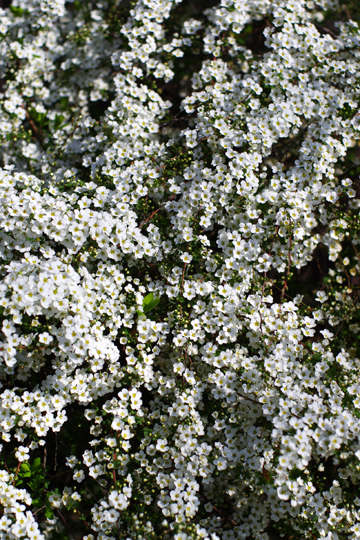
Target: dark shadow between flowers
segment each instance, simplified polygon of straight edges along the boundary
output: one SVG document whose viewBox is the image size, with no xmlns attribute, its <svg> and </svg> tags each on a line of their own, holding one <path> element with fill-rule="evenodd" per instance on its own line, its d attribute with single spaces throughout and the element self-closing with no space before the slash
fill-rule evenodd
<svg viewBox="0 0 360 540">
<path fill-rule="evenodd" d="M 284 296 L 282 285 L 279 285 L 280 280 L 286 276 L 286 272 L 281 274 L 272 268 L 267 274 L 267 279 L 273 282 L 273 292 L 274 302 L 280 303 L 283 295 L 285 300 L 294 298 L 300 291 L 303 296 L 303 303 L 314 308 L 319 307 L 313 296 L 314 291 L 320 290 L 322 286 L 324 276 L 328 274 L 329 269 L 335 265 L 328 258 L 327 250 L 322 246 L 318 246 L 315 250 L 311 261 L 306 265 L 300 269 L 292 268 L 292 277 L 287 281 L 287 285 Z"/>
<path fill-rule="evenodd" d="M 110 105 L 113 99 L 113 96 L 109 97 L 106 101 L 103 100 L 99 100 L 94 102 L 90 102 L 89 105 L 89 111 L 91 116 L 94 120 L 99 121 L 103 116 L 105 112 Z"/>
</svg>

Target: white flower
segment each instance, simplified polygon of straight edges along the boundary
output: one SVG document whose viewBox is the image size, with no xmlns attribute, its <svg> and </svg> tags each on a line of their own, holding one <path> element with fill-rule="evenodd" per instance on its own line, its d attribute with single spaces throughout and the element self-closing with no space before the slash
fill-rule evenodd
<svg viewBox="0 0 360 540">
<path fill-rule="evenodd" d="M 30 451 L 28 447 L 21 446 L 20 445 L 15 453 L 15 456 L 18 460 L 20 462 L 26 461 L 29 459 L 29 455 Z"/>
<path fill-rule="evenodd" d="M 84 471 L 80 469 L 81 470 L 76 470 L 73 475 L 73 479 L 77 481 L 78 483 L 83 482 L 81 481 L 85 478 L 85 474 Z"/>
<path fill-rule="evenodd" d="M 49 343 L 52 341 L 53 341 L 53 336 L 52 336 L 47 332 L 45 332 L 40 334 L 39 333 L 38 338 L 40 343 L 48 344 Z"/>
<path fill-rule="evenodd" d="M 180 258 L 183 262 L 188 264 L 192 261 L 193 257 L 187 252 L 184 252 L 180 257 Z"/>
<path fill-rule="evenodd" d="M 156 445 L 156 449 L 162 452 L 166 452 L 169 448 L 168 444 L 166 439 L 158 439 Z"/>
<path fill-rule="evenodd" d="M 316 294 L 317 297 L 316 300 L 322 303 L 324 303 L 328 298 L 328 297 L 324 291 L 318 291 Z"/>
</svg>

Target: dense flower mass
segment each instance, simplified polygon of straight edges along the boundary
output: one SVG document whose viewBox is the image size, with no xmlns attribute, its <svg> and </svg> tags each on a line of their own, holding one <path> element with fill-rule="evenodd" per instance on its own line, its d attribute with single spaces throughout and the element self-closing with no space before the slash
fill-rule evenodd
<svg viewBox="0 0 360 540">
<path fill-rule="evenodd" d="M 197 0 L 14 0 L 0 11 L 0 531 L 1 540 L 56 540 L 279 540 L 354 540 L 360 537 L 360 314 L 358 308 L 360 281 L 360 12 L 356 2 L 329 0 Z"/>
</svg>

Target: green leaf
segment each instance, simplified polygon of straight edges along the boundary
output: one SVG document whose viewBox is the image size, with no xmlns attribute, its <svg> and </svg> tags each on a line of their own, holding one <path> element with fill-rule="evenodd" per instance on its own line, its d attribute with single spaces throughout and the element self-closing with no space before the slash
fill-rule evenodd
<svg viewBox="0 0 360 540">
<path fill-rule="evenodd" d="M 62 115 L 56 115 L 55 118 L 54 124 L 55 130 L 58 130 L 60 127 L 64 119 L 64 116 Z"/>
<path fill-rule="evenodd" d="M 32 462 L 31 469 L 34 471 L 42 468 L 41 462 L 41 458 L 39 457 Z"/>
<path fill-rule="evenodd" d="M 149 293 L 148 295 L 144 297 L 143 301 L 143 305 L 144 307 L 151 303 L 153 299 L 153 293 Z"/>
<path fill-rule="evenodd" d="M 28 483 L 29 488 L 34 492 L 36 492 L 38 490 L 39 486 L 37 479 L 35 479 L 29 482 Z"/>
<path fill-rule="evenodd" d="M 67 124 L 63 124 L 58 128 L 60 129 L 64 129 L 64 128 L 69 126 L 72 124 L 69 123 Z"/>
<path fill-rule="evenodd" d="M 160 297 L 153 299 L 148 305 L 144 307 L 144 314 L 148 313 L 149 312 L 153 309 L 158 305 L 160 301 Z"/>
<path fill-rule="evenodd" d="M 51 509 L 47 508 L 46 508 L 44 512 L 46 518 L 49 519 L 53 519 L 54 515 L 53 511 Z"/>
<path fill-rule="evenodd" d="M 25 9 L 18 7 L 16 7 L 10 4 L 9 9 L 15 16 L 20 16 L 24 14 L 25 10 Z"/>
<path fill-rule="evenodd" d="M 19 474 L 20 477 L 22 478 L 27 477 L 31 477 L 31 470 L 29 465 L 27 462 L 23 462 L 20 467 Z"/>
<path fill-rule="evenodd" d="M 148 295 L 144 297 L 143 302 L 143 313 L 146 314 L 157 306 L 160 300 L 160 297 L 154 299 L 154 297 L 153 293 L 149 293 Z M 137 309 L 138 313 L 140 312 Z"/>
<path fill-rule="evenodd" d="M 69 97 L 64 97 L 60 98 L 60 103 L 61 107 L 63 110 L 67 110 L 68 107 Z"/>
</svg>

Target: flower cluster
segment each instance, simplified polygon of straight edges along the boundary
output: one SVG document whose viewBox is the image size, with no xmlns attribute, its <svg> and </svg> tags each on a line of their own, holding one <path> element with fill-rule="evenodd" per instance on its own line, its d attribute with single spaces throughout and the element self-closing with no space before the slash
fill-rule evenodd
<svg viewBox="0 0 360 540">
<path fill-rule="evenodd" d="M 13 0 L 9 8 L 0 9 L 0 262 L 0 529 L 3 538 L 110 540 L 204 540 L 355 539 L 360 537 L 360 418 L 359 350 L 360 196 L 360 18 L 350 2 L 299 0 L 221 0 L 215 7 L 178 0 L 66 0 Z"/>
<path fill-rule="evenodd" d="M 8 537 L 18 539 L 45 540 L 45 536 L 40 532 L 39 527 L 31 511 L 26 511 L 26 505 L 30 506 L 32 501 L 28 492 L 24 489 L 18 489 L 13 486 L 14 475 L 9 474 L 6 470 L 0 470 L 0 487 L 1 491 L 0 502 L 2 510 L 2 516 L 0 520 L 0 527 L 1 533 L 4 538 Z"/>
</svg>

